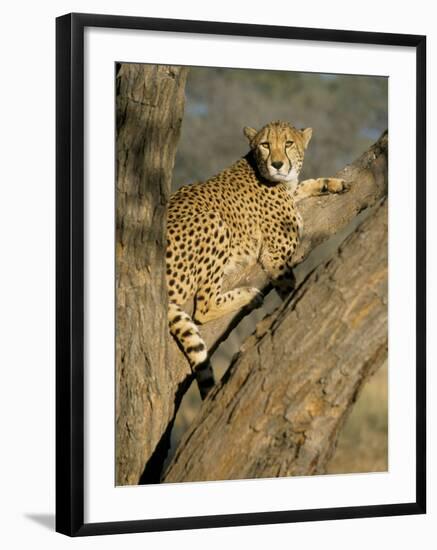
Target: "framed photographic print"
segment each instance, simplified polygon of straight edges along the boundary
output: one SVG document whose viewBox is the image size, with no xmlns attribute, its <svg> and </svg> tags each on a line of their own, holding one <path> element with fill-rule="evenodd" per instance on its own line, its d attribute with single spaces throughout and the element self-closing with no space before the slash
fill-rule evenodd
<svg viewBox="0 0 437 550">
<path fill-rule="evenodd" d="M 71 536 L 198 528 L 425 513 L 425 37 L 421 36 L 70 13 L 57 19 L 57 418 L 56 529 Z"/>
</svg>

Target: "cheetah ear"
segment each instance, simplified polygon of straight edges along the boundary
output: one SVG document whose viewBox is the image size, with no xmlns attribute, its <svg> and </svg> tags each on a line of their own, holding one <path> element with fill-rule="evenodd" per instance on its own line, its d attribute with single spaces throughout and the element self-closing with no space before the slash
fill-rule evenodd
<svg viewBox="0 0 437 550">
<path fill-rule="evenodd" d="M 256 135 L 258 132 L 254 128 L 248 127 L 244 127 L 243 131 L 246 138 L 248 139 L 249 143 L 251 143 L 253 139 Z"/>
<path fill-rule="evenodd" d="M 312 136 L 312 128 L 301 129 L 301 133 L 303 140 L 304 148 L 306 149 Z"/>
</svg>

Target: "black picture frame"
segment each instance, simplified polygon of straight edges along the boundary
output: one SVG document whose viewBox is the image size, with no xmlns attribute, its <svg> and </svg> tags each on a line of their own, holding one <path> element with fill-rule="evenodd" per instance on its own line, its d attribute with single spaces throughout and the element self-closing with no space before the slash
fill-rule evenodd
<svg viewBox="0 0 437 550">
<path fill-rule="evenodd" d="M 426 166 L 426 36 L 244 24 L 88 14 L 68 14 L 56 19 L 56 130 L 57 136 L 56 197 L 56 274 L 57 278 L 56 305 L 56 531 L 71 536 L 78 536 L 249 525 L 417 514 L 426 513 L 426 380 L 425 376 L 426 344 L 426 227 L 425 188 Z M 416 343 L 416 500 L 412 502 L 382 505 L 189 517 L 181 517 L 100 523 L 84 523 L 84 214 L 84 31 L 85 27 L 97 27 L 221 35 L 384 45 L 415 48 L 417 64 L 416 87 L 416 167 L 417 226 L 416 257 Z"/>
</svg>

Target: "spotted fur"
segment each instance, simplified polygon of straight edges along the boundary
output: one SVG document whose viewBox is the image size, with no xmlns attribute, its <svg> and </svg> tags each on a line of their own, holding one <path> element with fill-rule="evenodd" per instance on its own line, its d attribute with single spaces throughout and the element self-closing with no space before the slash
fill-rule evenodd
<svg viewBox="0 0 437 550">
<path fill-rule="evenodd" d="M 214 384 L 214 378 L 208 355 L 208 351 L 197 326 L 239 309 L 248 304 L 259 304 L 263 298 L 256 288 L 244 287 L 222 292 L 223 276 L 243 264 L 259 262 L 282 296 L 286 295 L 293 288 L 292 259 L 302 231 L 302 222 L 296 207 L 297 201 L 309 196 L 326 192 L 339 192 L 344 190 L 344 180 L 325 178 L 298 183 L 298 176 L 302 168 L 304 153 L 312 134 L 312 129 L 298 130 L 288 123 L 279 121 L 268 124 L 260 130 L 245 127 L 244 132 L 250 144 L 249 153 L 225 170 L 205 181 L 180 188 L 169 200 L 166 261 L 169 302 L 169 328 L 188 359 L 197 379 L 202 399 L 206 396 Z M 194 316 L 189 316 L 181 307 L 193 296 L 195 303 Z"/>
</svg>

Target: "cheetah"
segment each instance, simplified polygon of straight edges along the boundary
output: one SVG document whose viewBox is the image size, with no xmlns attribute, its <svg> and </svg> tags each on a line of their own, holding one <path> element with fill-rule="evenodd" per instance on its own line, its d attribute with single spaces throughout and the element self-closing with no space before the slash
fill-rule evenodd
<svg viewBox="0 0 437 550">
<path fill-rule="evenodd" d="M 285 297 L 293 288 L 292 259 L 302 233 L 302 220 L 296 207 L 297 203 L 304 198 L 325 193 L 338 193 L 346 190 L 344 180 L 333 178 L 310 179 L 299 183 L 298 178 L 303 162 L 304 154 L 312 135 L 312 128 L 299 130 L 286 122 L 276 121 L 266 125 L 258 131 L 248 127 L 243 129 L 250 146 L 248 154 L 210 179 L 182 187 L 170 197 L 168 215 L 166 261 L 166 276 L 169 300 L 169 325 L 170 331 L 188 359 L 197 381 L 203 400 L 214 385 L 214 377 L 206 346 L 197 327 L 248 305 L 260 305 L 263 296 L 256 288 L 244 287 L 222 292 L 222 283 L 225 275 L 242 266 L 259 262 L 281 297 Z M 182 307 L 188 299 L 194 298 L 194 313 L 191 317 Z"/>
</svg>

